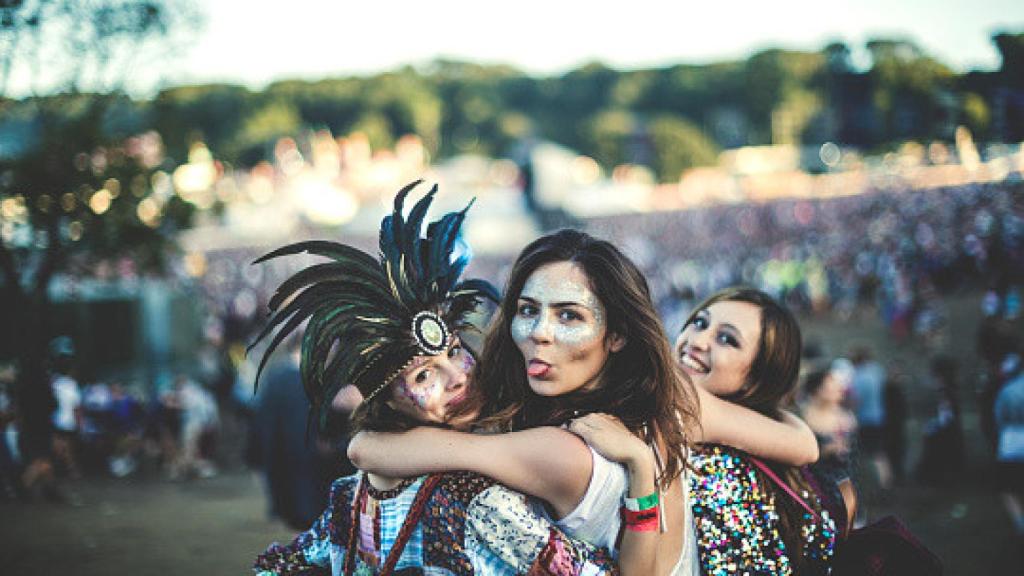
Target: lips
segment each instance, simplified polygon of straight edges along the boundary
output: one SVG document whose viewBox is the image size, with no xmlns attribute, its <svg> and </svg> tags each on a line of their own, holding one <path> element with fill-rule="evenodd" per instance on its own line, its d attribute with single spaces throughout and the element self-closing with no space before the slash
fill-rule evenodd
<svg viewBox="0 0 1024 576">
<path fill-rule="evenodd" d="M 694 373 L 701 374 L 707 374 L 710 369 L 706 364 L 685 350 L 680 356 L 680 361 L 683 367 Z"/>
<path fill-rule="evenodd" d="M 544 377 L 549 372 L 551 365 L 543 361 L 536 359 L 532 359 L 529 363 L 527 369 L 528 376 L 535 377 Z"/>
</svg>

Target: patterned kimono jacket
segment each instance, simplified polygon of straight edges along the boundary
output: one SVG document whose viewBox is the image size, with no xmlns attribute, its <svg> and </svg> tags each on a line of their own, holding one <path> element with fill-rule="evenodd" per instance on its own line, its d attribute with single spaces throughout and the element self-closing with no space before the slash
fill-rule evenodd
<svg viewBox="0 0 1024 576">
<path fill-rule="evenodd" d="M 532 576 L 588 576 L 618 573 L 608 551 L 571 539 L 532 511 L 524 496 L 510 490 L 488 478 L 466 472 L 444 473 L 435 488 L 420 496 L 421 515 L 413 527 L 393 572 L 397 575 L 502 575 L 525 574 Z M 344 573 L 347 551 L 355 549 L 354 574 L 361 576 L 379 573 L 395 543 L 405 519 L 413 507 L 426 476 L 410 479 L 393 489 L 384 491 L 373 489 L 360 473 L 336 480 L 331 487 L 328 508 L 309 530 L 300 534 L 288 545 L 272 544 L 257 560 L 254 567 L 258 576 L 327 575 L 339 576 Z M 365 499 L 359 502 L 360 482 L 367 482 Z M 352 526 L 353 506 L 357 506 L 358 528 Z"/>
<path fill-rule="evenodd" d="M 696 474 L 688 474 L 690 503 L 694 516 L 701 573 L 714 576 L 732 574 L 787 576 L 794 574 L 794 563 L 781 536 L 781 522 L 776 506 L 780 499 L 792 498 L 746 458 L 744 453 L 730 448 L 708 445 L 690 454 L 689 462 L 696 470 Z M 817 484 L 803 475 L 814 490 L 801 493 L 801 498 L 820 514 L 816 517 L 805 510 L 801 531 L 803 543 L 800 574 L 828 574 L 837 538 L 835 512 L 830 512 Z"/>
</svg>

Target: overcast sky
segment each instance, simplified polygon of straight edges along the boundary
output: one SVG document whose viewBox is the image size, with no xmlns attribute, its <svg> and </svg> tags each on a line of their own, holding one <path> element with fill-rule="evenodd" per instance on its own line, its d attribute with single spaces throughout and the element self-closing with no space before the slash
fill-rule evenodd
<svg viewBox="0 0 1024 576">
<path fill-rule="evenodd" d="M 595 59 L 623 69 L 679 63 L 700 63 L 744 57 L 761 48 L 774 47 L 815 50 L 838 38 L 858 50 L 868 38 L 881 35 L 907 37 L 958 71 L 997 68 L 1000 59 L 989 37 L 997 30 L 1024 31 L 1024 1 L 1018 0 L 861 0 L 843 3 L 814 0 L 731 1 L 727 0 L 581 2 L 573 0 L 518 0 L 507 3 L 471 1 L 387 2 L 328 0 L 292 0 L 272 3 L 237 0 L 196 0 L 207 20 L 194 45 L 156 78 L 139 74 L 131 86 L 134 93 L 152 91 L 157 85 L 228 81 L 258 88 L 278 79 L 296 78 L 315 79 L 335 76 L 372 73 L 443 57 L 482 62 L 511 64 L 532 74 L 557 74 Z"/>
</svg>

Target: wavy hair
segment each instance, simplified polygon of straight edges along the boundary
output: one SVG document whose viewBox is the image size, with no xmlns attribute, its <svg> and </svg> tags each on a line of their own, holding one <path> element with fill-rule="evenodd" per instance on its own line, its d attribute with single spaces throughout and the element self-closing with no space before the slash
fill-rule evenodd
<svg viewBox="0 0 1024 576">
<path fill-rule="evenodd" d="M 661 322 L 654 307 L 646 279 L 634 263 L 612 244 L 576 230 L 562 230 L 536 239 L 523 250 L 513 265 L 501 303 L 482 349 L 482 362 L 478 367 L 479 401 L 485 412 L 481 425 L 502 430 L 512 430 L 545 425 L 559 425 L 576 415 L 593 412 L 604 412 L 618 417 L 631 431 L 662 448 L 667 457 L 659 480 L 665 486 L 677 476 L 683 466 L 687 432 L 698 425 L 699 408 L 692 385 L 677 368 Z M 610 354 L 598 377 L 599 384 L 591 390 L 579 390 L 557 397 L 543 397 L 533 392 L 529 385 L 524 357 L 511 336 L 510 325 L 517 312 L 517 302 L 527 280 L 539 267 L 556 262 L 572 262 L 581 268 L 589 280 L 590 288 L 605 308 L 608 336 L 618 335 L 626 341 L 621 350 Z"/>
</svg>

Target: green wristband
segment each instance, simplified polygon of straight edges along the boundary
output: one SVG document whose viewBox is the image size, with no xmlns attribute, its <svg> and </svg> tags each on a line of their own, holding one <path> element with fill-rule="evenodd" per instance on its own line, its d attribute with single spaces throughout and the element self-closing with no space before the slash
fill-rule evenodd
<svg viewBox="0 0 1024 576">
<path fill-rule="evenodd" d="M 624 505 L 626 509 L 635 512 L 648 510 L 657 507 L 659 503 L 659 492 L 656 490 L 649 495 L 639 498 L 624 498 Z"/>
</svg>

